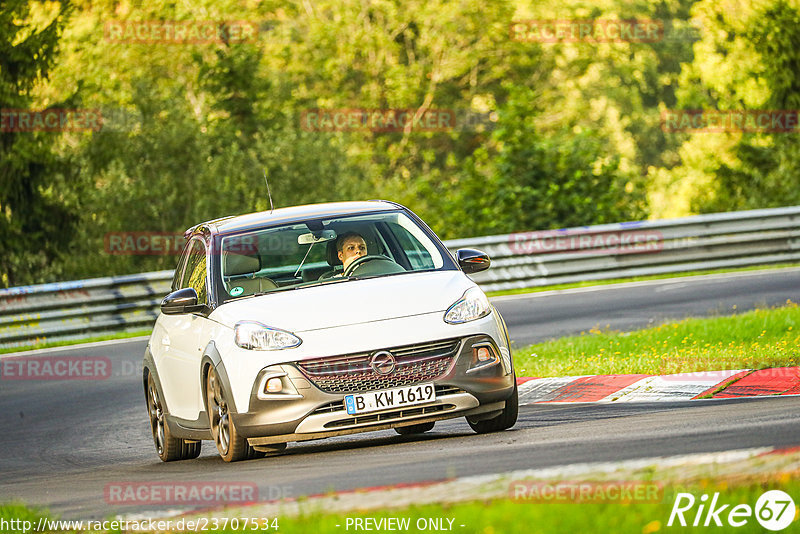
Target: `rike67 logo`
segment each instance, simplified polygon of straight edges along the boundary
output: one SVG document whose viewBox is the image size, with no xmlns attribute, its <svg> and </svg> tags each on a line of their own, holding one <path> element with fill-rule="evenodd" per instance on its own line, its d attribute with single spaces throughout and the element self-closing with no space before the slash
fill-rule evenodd
<svg viewBox="0 0 800 534">
<path fill-rule="evenodd" d="M 771 531 L 780 531 L 786 529 L 795 519 L 797 512 L 793 499 L 786 493 L 780 490 L 770 490 L 761 495 L 758 499 L 754 508 L 747 504 L 733 504 L 720 502 L 720 493 L 715 493 L 709 500 L 709 495 L 703 494 L 698 500 L 691 493 L 678 493 L 667 523 L 668 528 L 674 525 L 699 527 L 722 526 L 739 527 L 745 526 L 753 517 L 764 528 Z"/>
</svg>

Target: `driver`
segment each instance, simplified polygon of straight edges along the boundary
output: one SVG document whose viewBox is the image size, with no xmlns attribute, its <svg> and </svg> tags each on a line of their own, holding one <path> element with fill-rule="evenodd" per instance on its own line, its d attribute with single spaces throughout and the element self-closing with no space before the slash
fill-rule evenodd
<svg viewBox="0 0 800 534">
<path fill-rule="evenodd" d="M 339 259 L 342 262 L 345 272 L 351 263 L 360 257 L 367 255 L 367 246 L 365 240 L 360 234 L 353 232 L 348 232 L 338 237 L 336 245 Z"/>
</svg>

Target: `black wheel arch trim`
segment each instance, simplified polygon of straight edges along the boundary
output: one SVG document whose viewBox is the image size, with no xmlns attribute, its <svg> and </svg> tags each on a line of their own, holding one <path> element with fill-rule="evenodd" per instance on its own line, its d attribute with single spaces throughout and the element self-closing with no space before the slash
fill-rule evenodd
<svg viewBox="0 0 800 534">
<path fill-rule="evenodd" d="M 152 355 L 149 344 L 148 343 L 143 360 L 143 367 L 142 376 L 146 406 L 149 402 L 148 383 L 148 377 L 152 374 L 154 383 L 158 393 L 164 416 L 164 420 L 171 434 L 176 437 L 187 438 L 181 431 L 180 425 L 176 424 L 174 417 L 170 415 L 169 408 L 166 401 L 160 379 L 159 374 Z"/>
<path fill-rule="evenodd" d="M 158 391 L 162 407 L 164 413 L 168 414 L 169 410 L 165 399 L 163 393 L 158 372 L 150 348 L 149 344 L 147 345 L 143 359 L 142 372 L 143 387 L 146 403 L 149 403 L 148 384 L 148 377 L 151 373 L 154 378 L 154 382 Z"/>
<path fill-rule="evenodd" d="M 193 440 L 212 439 L 208 425 L 208 418 L 206 409 L 200 412 L 197 419 L 193 421 L 184 419 L 171 415 L 164 394 L 157 368 L 148 344 L 143 361 L 143 373 L 142 377 L 145 397 L 145 401 L 149 403 L 148 394 L 148 377 L 151 373 L 154 379 L 154 383 L 157 389 L 164 414 L 164 420 L 173 436 L 185 439 Z"/>
<path fill-rule="evenodd" d="M 169 428 L 173 435 L 188 440 L 212 440 L 213 438 L 208 427 L 208 421 L 207 412 L 203 411 L 199 415 L 197 420 L 191 421 L 175 417 L 165 413 L 165 421 L 169 426 Z"/>
<path fill-rule="evenodd" d="M 506 344 L 509 354 L 510 373 L 516 378 L 515 366 L 513 357 L 512 352 L 510 336 L 508 330 L 505 320 L 496 308 L 493 305 L 492 308 L 493 312 L 498 320 L 498 323 L 501 328 Z"/>
<path fill-rule="evenodd" d="M 201 359 L 200 372 L 199 380 L 202 387 L 205 412 L 207 414 L 208 409 L 205 391 L 208 369 L 213 367 L 222 383 L 223 389 L 226 395 L 226 400 L 230 407 L 231 413 L 239 413 L 233 397 L 229 379 L 225 365 L 213 341 L 208 344 Z"/>
</svg>

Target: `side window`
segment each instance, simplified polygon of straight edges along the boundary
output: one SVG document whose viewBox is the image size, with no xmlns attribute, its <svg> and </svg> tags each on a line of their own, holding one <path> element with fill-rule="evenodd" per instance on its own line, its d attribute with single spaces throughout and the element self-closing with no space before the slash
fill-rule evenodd
<svg viewBox="0 0 800 534">
<path fill-rule="evenodd" d="M 404 250 L 412 267 L 413 270 L 421 270 L 435 268 L 435 265 L 428 250 L 410 233 L 402 227 L 396 224 L 389 224 L 392 232 Z"/>
<path fill-rule="evenodd" d="M 185 268 L 181 283 L 182 288 L 190 287 L 194 288 L 198 295 L 198 303 L 208 302 L 207 295 L 206 275 L 207 269 L 207 261 L 205 247 L 201 240 L 197 239 L 193 241 L 189 250 Z"/>
<path fill-rule="evenodd" d="M 176 268 L 173 277 L 171 288 L 172 292 L 183 288 L 181 284 L 183 277 L 186 265 L 186 260 L 189 254 L 189 244 L 187 243 L 180 257 Z"/>
</svg>

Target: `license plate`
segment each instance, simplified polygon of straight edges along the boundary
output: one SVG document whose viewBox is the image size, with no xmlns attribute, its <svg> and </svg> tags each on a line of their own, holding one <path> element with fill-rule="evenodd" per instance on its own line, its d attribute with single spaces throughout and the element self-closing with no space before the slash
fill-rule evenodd
<svg viewBox="0 0 800 534">
<path fill-rule="evenodd" d="M 412 406 L 431 402 L 435 400 L 435 389 L 433 384 L 418 384 L 420 385 L 409 386 L 345 396 L 345 404 L 348 414 L 354 415 L 400 407 Z"/>
</svg>

